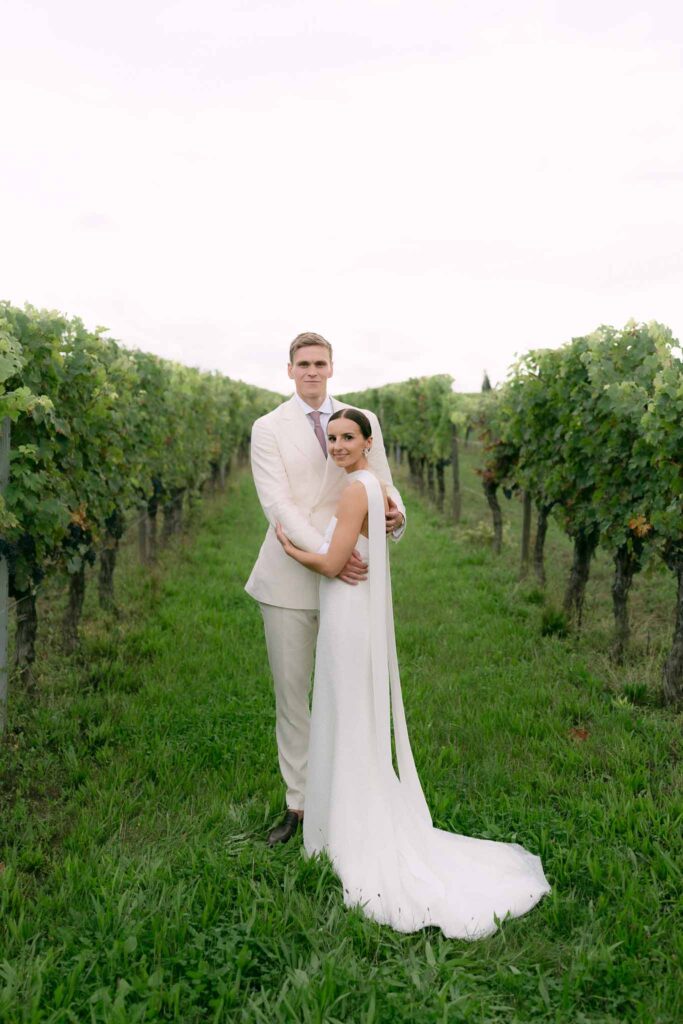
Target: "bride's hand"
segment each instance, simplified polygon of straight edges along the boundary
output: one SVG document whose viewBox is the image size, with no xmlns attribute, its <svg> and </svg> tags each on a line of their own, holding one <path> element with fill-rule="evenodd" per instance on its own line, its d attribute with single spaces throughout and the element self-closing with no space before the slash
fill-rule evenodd
<svg viewBox="0 0 683 1024">
<path fill-rule="evenodd" d="M 290 554 L 294 547 L 289 539 L 287 538 L 279 521 L 276 524 L 275 532 L 278 540 L 284 549 L 285 553 Z"/>
</svg>

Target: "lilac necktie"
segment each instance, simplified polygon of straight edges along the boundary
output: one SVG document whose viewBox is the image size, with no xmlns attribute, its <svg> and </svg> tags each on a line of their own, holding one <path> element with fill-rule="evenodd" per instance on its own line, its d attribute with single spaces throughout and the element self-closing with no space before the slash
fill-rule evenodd
<svg viewBox="0 0 683 1024">
<path fill-rule="evenodd" d="M 327 459 L 328 454 L 326 440 L 321 424 L 321 415 L 320 411 L 313 411 L 307 414 L 312 419 L 314 426 L 314 432 L 319 442 L 324 455 Z"/>
</svg>

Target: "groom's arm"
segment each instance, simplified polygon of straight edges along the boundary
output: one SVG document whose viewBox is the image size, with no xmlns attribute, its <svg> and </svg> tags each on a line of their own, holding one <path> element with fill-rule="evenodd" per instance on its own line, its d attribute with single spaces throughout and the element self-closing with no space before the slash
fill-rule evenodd
<svg viewBox="0 0 683 1024">
<path fill-rule="evenodd" d="M 386 454 L 381 428 L 377 416 L 369 410 L 364 410 L 371 422 L 373 434 L 373 444 L 368 457 L 369 466 L 379 479 L 386 483 L 388 497 L 392 500 L 403 515 L 403 524 L 390 535 L 393 539 L 398 540 L 402 537 L 406 527 L 406 515 L 405 506 L 398 490 L 394 485 Z"/>
<path fill-rule="evenodd" d="M 258 419 L 253 425 L 251 439 L 251 461 L 253 477 L 259 499 L 264 513 L 273 529 L 277 522 L 281 523 L 285 533 L 296 546 L 308 551 L 317 552 L 323 542 L 323 535 L 312 525 L 304 512 L 293 501 L 286 472 L 279 449 L 270 425 Z"/>
</svg>

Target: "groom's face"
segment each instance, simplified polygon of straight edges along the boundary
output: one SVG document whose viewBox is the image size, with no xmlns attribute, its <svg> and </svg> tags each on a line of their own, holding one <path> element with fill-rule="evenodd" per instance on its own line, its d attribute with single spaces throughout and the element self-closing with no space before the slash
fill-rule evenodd
<svg viewBox="0 0 683 1024">
<path fill-rule="evenodd" d="M 327 349 L 320 345 L 308 345 L 295 351 L 293 363 L 288 364 L 288 377 L 295 381 L 296 390 L 300 398 L 312 406 L 322 403 L 327 393 L 327 381 L 332 375 L 333 369 Z"/>
</svg>

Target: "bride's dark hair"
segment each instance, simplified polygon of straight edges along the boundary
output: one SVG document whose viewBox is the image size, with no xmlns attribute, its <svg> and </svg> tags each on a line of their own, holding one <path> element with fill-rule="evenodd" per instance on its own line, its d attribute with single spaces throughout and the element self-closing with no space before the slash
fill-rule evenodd
<svg viewBox="0 0 683 1024">
<path fill-rule="evenodd" d="M 367 416 L 360 410 L 353 408 L 346 408 L 334 412 L 330 417 L 328 424 L 335 420 L 343 418 L 349 419 L 356 423 L 360 428 L 362 434 L 365 439 L 369 439 L 372 435 L 372 429 L 371 424 Z"/>
</svg>

